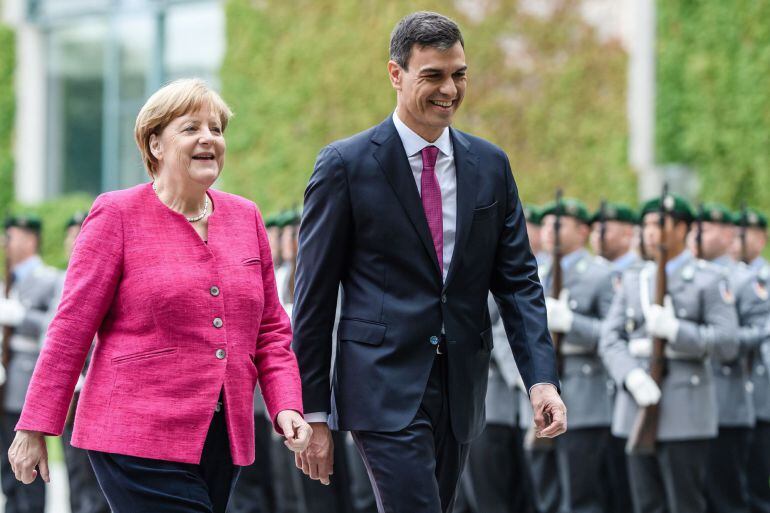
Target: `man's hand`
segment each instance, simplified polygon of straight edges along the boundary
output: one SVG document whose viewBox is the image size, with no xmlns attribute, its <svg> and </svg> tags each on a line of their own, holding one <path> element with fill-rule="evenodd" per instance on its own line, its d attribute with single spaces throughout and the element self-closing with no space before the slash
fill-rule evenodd
<svg viewBox="0 0 770 513">
<path fill-rule="evenodd" d="M 560 397 L 555 386 L 551 384 L 539 384 L 532 387 L 530 394 L 530 398 L 534 413 L 535 431 L 536 436 L 542 438 L 552 438 L 564 433 L 567 429 L 567 414 L 566 407 Z"/>
<path fill-rule="evenodd" d="M 563 289 L 558 299 L 546 297 L 547 322 L 549 331 L 560 333 L 569 333 L 575 316 L 569 306 L 569 289 Z"/>
<path fill-rule="evenodd" d="M 44 482 L 49 483 L 50 479 L 48 464 L 46 444 L 43 433 L 38 432 L 21 430 L 17 432 L 8 452 L 9 461 L 16 479 L 26 484 L 32 483 L 38 475 L 38 467 L 40 475 Z"/>
<path fill-rule="evenodd" d="M 284 444 L 293 452 L 298 453 L 307 449 L 312 433 L 312 429 L 310 426 L 297 411 L 291 410 L 283 410 L 277 414 L 276 422 L 283 432 L 285 439 Z"/>
<path fill-rule="evenodd" d="M 320 481 L 324 485 L 330 485 L 330 477 L 333 473 L 334 455 L 334 445 L 330 429 L 326 423 L 321 422 L 317 423 L 311 423 L 312 433 L 309 444 L 306 450 L 295 454 L 295 460 L 296 466 L 312 479 Z"/>
</svg>

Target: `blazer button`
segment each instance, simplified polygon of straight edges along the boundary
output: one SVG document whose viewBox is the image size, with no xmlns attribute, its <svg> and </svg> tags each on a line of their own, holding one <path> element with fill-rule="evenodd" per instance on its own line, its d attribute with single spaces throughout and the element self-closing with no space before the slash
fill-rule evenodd
<svg viewBox="0 0 770 513">
<path fill-rule="evenodd" d="M 438 337 L 436 336 L 431 336 L 429 340 L 431 345 L 438 345 L 439 341 Z"/>
<path fill-rule="evenodd" d="M 221 318 L 217 317 L 213 320 L 213 326 L 216 328 L 220 328 L 223 326 L 223 322 Z"/>
<path fill-rule="evenodd" d="M 225 350 L 223 349 L 217 349 L 215 353 L 216 358 L 221 360 L 225 358 L 226 354 Z"/>
<path fill-rule="evenodd" d="M 215 297 L 219 295 L 220 293 L 220 289 L 216 286 L 211 286 L 210 290 L 210 294 Z"/>
<path fill-rule="evenodd" d="M 441 298 L 441 303 L 445 304 L 447 302 L 447 298 L 446 295 L 442 295 Z"/>
</svg>

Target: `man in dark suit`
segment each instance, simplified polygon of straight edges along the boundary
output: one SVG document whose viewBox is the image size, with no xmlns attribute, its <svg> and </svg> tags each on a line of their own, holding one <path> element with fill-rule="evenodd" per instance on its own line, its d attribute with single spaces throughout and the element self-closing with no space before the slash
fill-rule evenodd
<svg viewBox="0 0 770 513">
<path fill-rule="evenodd" d="M 397 111 L 378 126 L 322 149 L 307 188 L 300 237 L 294 313 L 294 348 L 300 364 L 306 418 L 313 423 L 313 441 L 297 462 L 310 477 L 327 483 L 333 467 L 331 429 L 350 430 L 367 468 L 380 513 L 434 513 L 451 511 L 459 476 L 466 459 L 469 442 L 484 430 L 484 406 L 492 338 L 487 296 L 490 291 L 495 296 L 515 358 L 532 402 L 539 436 L 553 437 L 566 430 L 566 411 L 559 397 L 554 352 L 548 333 L 542 289 L 527 238 L 524 215 L 506 154 L 493 144 L 449 127 L 466 89 L 466 67 L 462 36 L 455 22 L 436 13 L 417 12 L 402 19 L 391 34 L 389 76 L 397 95 Z M 330 377 L 335 300 L 340 282 L 343 290 L 334 374 Z"/>
</svg>

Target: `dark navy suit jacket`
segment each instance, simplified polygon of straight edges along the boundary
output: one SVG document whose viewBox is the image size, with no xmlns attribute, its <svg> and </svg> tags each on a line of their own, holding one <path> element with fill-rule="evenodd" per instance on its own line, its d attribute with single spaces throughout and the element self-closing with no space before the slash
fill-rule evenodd
<svg viewBox="0 0 770 513">
<path fill-rule="evenodd" d="M 335 429 L 359 431 L 396 431 L 404 428 L 415 418 L 437 352 L 430 340 L 445 330 L 448 364 L 448 391 L 453 433 L 461 444 L 478 435 L 485 425 L 484 403 L 492 342 L 487 297 L 490 290 L 496 298 L 522 378 L 527 387 L 542 381 L 558 385 L 553 347 L 547 328 L 543 292 L 537 276 L 537 265 L 529 246 L 524 217 L 507 156 L 498 146 L 451 128 L 457 179 L 457 235 L 452 261 L 444 284 L 414 177 L 398 133 L 390 117 L 381 124 L 349 138 L 331 144 L 321 151 L 305 193 L 304 212 L 300 230 L 294 313 L 294 343 L 302 379 L 305 412 L 331 412 L 330 425 Z M 341 282 L 342 296 L 335 369 L 331 378 L 332 335 L 338 286 Z"/>
</svg>

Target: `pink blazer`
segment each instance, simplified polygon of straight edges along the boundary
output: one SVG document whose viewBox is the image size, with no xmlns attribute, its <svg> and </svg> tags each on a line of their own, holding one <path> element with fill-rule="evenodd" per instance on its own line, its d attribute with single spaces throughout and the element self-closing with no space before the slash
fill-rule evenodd
<svg viewBox="0 0 770 513">
<path fill-rule="evenodd" d="M 208 244 L 203 242 L 183 216 L 164 206 L 147 183 L 129 189 L 102 194 L 96 199 L 80 233 L 69 266 L 61 304 L 47 332 L 46 342 L 35 369 L 17 429 L 40 431 L 52 435 L 61 434 L 74 388 L 95 333 L 97 339 L 75 417 L 72 445 L 85 449 L 188 463 L 198 463 L 220 392 L 224 387 L 224 402 L 233 463 L 246 466 L 254 461 L 254 425 L 253 402 L 255 386 L 259 383 L 271 419 L 286 408 L 302 412 L 301 386 L 295 355 L 290 349 L 291 325 L 278 300 L 271 256 L 264 225 L 256 205 L 240 197 L 210 189 L 214 210 L 209 219 Z"/>
</svg>

